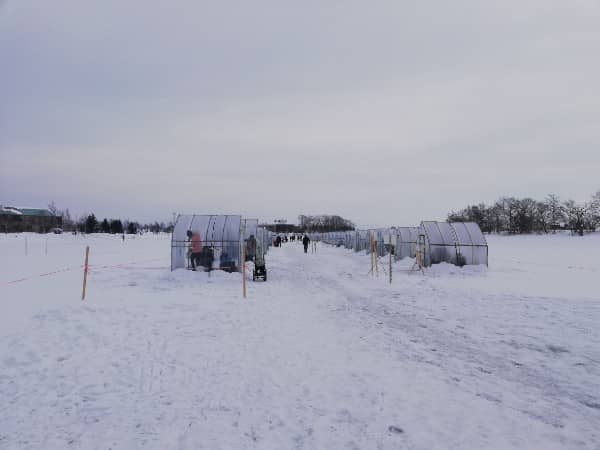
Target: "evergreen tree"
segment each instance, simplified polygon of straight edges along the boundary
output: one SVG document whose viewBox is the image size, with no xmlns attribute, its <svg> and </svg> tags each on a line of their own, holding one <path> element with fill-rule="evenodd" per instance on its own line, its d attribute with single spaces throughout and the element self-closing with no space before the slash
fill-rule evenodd
<svg viewBox="0 0 600 450">
<path fill-rule="evenodd" d="M 110 233 L 115 234 L 122 234 L 123 232 L 123 225 L 121 221 L 121 220 L 116 219 L 118 220 L 113 219 L 110 223 Z"/>
<path fill-rule="evenodd" d="M 107 219 L 105 218 L 104 218 L 100 226 L 100 229 L 102 233 L 110 233 L 111 229 L 110 225 Z"/>
<path fill-rule="evenodd" d="M 136 234 L 138 230 L 138 224 L 135 222 L 129 222 L 127 225 L 127 233 L 130 234 Z"/>
<path fill-rule="evenodd" d="M 88 216 L 85 222 L 85 233 L 88 233 L 87 234 L 96 232 L 98 227 L 98 223 L 96 218 L 94 214 L 93 213 L 89 215 Z"/>
</svg>

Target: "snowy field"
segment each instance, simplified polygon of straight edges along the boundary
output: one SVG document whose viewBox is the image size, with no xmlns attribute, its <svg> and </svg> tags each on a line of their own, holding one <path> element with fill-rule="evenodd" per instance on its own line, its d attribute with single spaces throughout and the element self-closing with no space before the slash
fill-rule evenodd
<svg viewBox="0 0 600 450">
<path fill-rule="evenodd" d="M 169 271 L 169 236 L 120 236 L 0 235 L 0 449 L 276 449 L 541 449 L 600 449 L 600 234 L 574 237 L 562 235 L 511 237 L 490 236 L 490 268 L 437 266 L 423 274 L 406 272 L 411 262 L 396 263 L 391 287 L 385 275 L 369 276 L 369 257 L 343 249 L 320 246 L 317 253 L 305 255 L 297 242 L 271 249 L 267 259 L 270 281 L 253 283 L 249 276 L 247 300 L 241 297 L 241 274 Z M 82 265 L 85 245 L 91 246 L 87 299 L 81 302 Z"/>
</svg>

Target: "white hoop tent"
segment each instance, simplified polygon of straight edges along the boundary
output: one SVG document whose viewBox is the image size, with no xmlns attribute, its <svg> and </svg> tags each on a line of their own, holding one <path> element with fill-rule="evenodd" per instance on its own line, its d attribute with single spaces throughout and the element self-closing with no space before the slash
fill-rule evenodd
<svg viewBox="0 0 600 450">
<path fill-rule="evenodd" d="M 346 249 L 353 249 L 354 247 L 354 242 L 356 237 L 356 233 L 353 231 L 347 231 L 345 232 L 344 247 Z"/>
<path fill-rule="evenodd" d="M 385 256 L 389 250 L 390 240 L 390 233 L 393 231 L 389 228 L 379 228 L 370 230 L 370 235 L 372 240 L 375 241 L 377 256 L 381 257 Z"/>
<path fill-rule="evenodd" d="M 370 235 L 368 230 L 357 230 L 356 233 L 357 237 L 356 238 L 356 244 L 354 249 L 356 253 L 357 252 L 363 251 L 367 253 L 369 252 L 370 240 Z"/>
<path fill-rule="evenodd" d="M 344 232 L 328 232 L 330 233 L 325 233 L 325 238 L 322 240 L 326 243 L 338 247 L 345 246 L 346 238 L 346 233 Z"/>
<path fill-rule="evenodd" d="M 243 240 L 246 246 L 246 255 L 250 254 L 249 253 L 248 245 L 248 240 L 252 235 L 256 241 L 257 237 L 258 231 L 258 219 L 252 219 L 246 218 L 242 220 L 242 228 Z"/>
<path fill-rule="evenodd" d="M 397 261 L 406 258 L 415 258 L 416 254 L 416 249 L 419 232 L 419 227 L 398 227 L 395 229 L 396 235 L 395 250 L 394 259 Z"/>
<path fill-rule="evenodd" d="M 270 246 L 272 242 L 272 233 L 263 227 L 257 227 L 257 233 L 256 237 L 258 246 L 257 249 L 257 256 L 263 256 L 267 253 Z"/>
<path fill-rule="evenodd" d="M 473 222 L 455 222 L 451 223 L 445 222 L 423 221 L 419 229 L 419 234 L 424 236 L 424 263 L 426 267 L 436 263 L 446 262 L 461 266 L 468 265 L 488 264 L 488 247 L 487 242 L 478 225 Z"/>
<path fill-rule="evenodd" d="M 258 226 L 258 219 L 251 219 L 247 218 L 242 220 L 243 228 L 243 232 L 244 240 L 246 240 L 252 235 L 256 237 Z"/>
<path fill-rule="evenodd" d="M 200 262 L 206 270 L 219 269 L 230 271 L 239 271 L 241 266 L 241 246 L 243 239 L 242 219 L 240 215 L 178 215 L 172 235 L 171 250 L 171 270 L 182 268 L 188 268 L 190 263 L 188 255 L 189 241 L 187 235 L 188 231 L 199 234 L 202 248 L 203 257 Z"/>
</svg>

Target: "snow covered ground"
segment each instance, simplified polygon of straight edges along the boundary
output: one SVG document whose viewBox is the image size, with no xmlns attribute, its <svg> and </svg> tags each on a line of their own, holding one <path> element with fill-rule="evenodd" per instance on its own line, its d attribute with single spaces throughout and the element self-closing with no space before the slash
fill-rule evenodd
<svg viewBox="0 0 600 450">
<path fill-rule="evenodd" d="M 407 272 L 409 260 L 395 264 L 392 286 L 385 275 L 368 276 L 369 258 L 343 249 L 320 246 L 316 254 L 303 255 L 301 246 L 293 242 L 268 254 L 269 282 L 248 282 L 248 299 L 241 299 L 240 274 L 169 271 L 169 236 L 134 237 L 50 235 L 0 235 L 0 449 L 424 449 L 600 449 L 600 235 L 490 237 L 490 268 L 437 266 L 423 274 Z M 81 302 L 81 268 L 86 244 L 91 246 L 88 297 Z"/>
</svg>

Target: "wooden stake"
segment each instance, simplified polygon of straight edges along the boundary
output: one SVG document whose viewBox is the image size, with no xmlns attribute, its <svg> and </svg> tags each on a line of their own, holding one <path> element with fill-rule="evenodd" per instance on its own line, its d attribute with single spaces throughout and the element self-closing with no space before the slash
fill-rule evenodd
<svg viewBox="0 0 600 450">
<path fill-rule="evenodd" d="M 88 270 L 89 250 L 89 246 L 86 246 L 85 258 L 84 269 L 83 283 L 82 296 L 82 302 L 85 298 L 86 292 L 87 276 Z"/>
<path fill-rule="evenodd" d="M 379 262 L 378 259 L 378 255 L 377 242 L 374 238 L 373 243 L 373 252 L 375 264 L 376 276 L 378 277 L 379 272 L 378 271 Z"/>
<path fill-rule="evenodd" d="M 28 253 L 28 244 L 27 237 L 25 237 L 25 254 L 27 257 Z"/>
<path fill-rule="evenodd" d="M 246 298 L 246 277 L 245 273 L 246 267 L 246 253 L 245 242 L 242 247 L 242 282 L 243 294 L 243 298 Z"/>
<path fill-rule="evenodd" d="M 371 268 L 369 273 L 372 275 L 374 275 L 373 257 L 372 240 L 369 234 L 369 245 L 368 249 L 369 249 L 370 258 Z"/>
<path fill-rule="evenodd" d="M 376 256 L 374 246 L 374 242 L 372 236 L 371 238 L 371 243 L 370 245 L 371 249 L 372 269 L 372 275 L 374 276 L 375 274 L 377 261 L 376 260 Z"/>
<path fill-rule="evenodd" d="M 392 244 L 391 246 L 392 240 L 392 236 L 390 232 L 389 239 L 389 281 L 391 285 L 392 283 Z"/>
<path fill-rule="evenodd" d="M 420 239 L 418 239 L 417 244 L 416 253 L 416 257 L 415 262 L 411 270 L 420 270 L 423 274 L 424 275 L 425 274 L 424 265 L 424 256 L 425 250 L 420 244 Z"/>
</svg>

